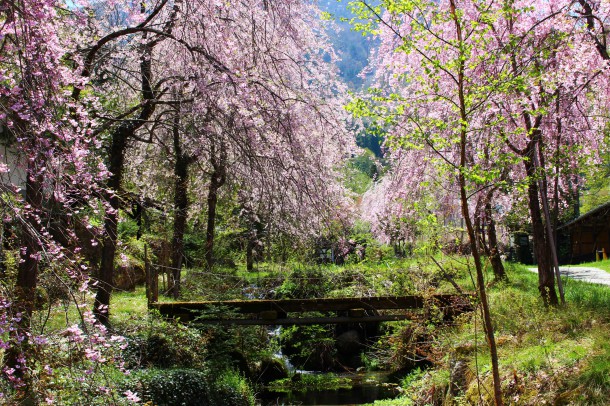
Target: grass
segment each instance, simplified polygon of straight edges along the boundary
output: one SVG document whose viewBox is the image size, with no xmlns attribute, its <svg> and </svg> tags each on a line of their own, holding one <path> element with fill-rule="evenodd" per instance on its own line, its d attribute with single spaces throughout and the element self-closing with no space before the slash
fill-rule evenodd
<svg viewBox="0 0 610 406">
<path fill-rule="evenodd" d="M 148 309 L 145 288 L 144 286 L 139 286 L 132 292 L 115 292 L 112 297 L 111 304 L 111 323 L 128 323 L 134 320 L 134 319 L 141 320 L 143 316 L 147 314 Z"/>
<path fill-rule="evenodd" d="M 352 380 L 348 378 L 338 376 L 331 373 L 325 373 L 323 374 L 299 374 L 292 377 L 278 380 L 272 382 L 266 387 L 269 389 L 277 392 L 286 391 L 300 391 L 302 392 L 312 390 L 325 390 L 348 389 L 352 388 Z"/>
<path fill-rule="evenodd" d="M 82 307 L 78 308 L 74 300 L 67 300 L 60 304 L 53 305 L 50 309 L 46 308 L 39 311 L 35 311 L 33 315 L 32 326 L 34 331 L 39 332 L 43 330 L 48 333 L 61 331 L 72 325 L 82 323 L 82 313 L 92 310 L 93 304 L 93 295 L 89 295 L 75 298 Z M 135 320 L 141 320 L 147 313 L 147 303 L 145 290 L 144 286 L 139 286 L 132 292 L 127 292 L 117 291 L 112 294 L 111 301 L 111 312 L 110 316 L 112 324 L 125 324 Z"/>
</svg>

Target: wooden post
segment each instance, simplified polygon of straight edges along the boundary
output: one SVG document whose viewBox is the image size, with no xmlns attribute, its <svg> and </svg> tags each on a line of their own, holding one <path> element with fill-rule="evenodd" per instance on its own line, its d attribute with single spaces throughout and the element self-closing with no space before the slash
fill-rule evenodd
<svg viewBox="0 0 610 406">
<path fill-rule="evenodd" d="M 144 247 L 144 265 L 145 269 L 146 287 L 146 295 L 148 308 L 150 308 L 150 306 L 152 302 L 152 278 L 150 266 L 148 259 L 147 252 L 147 244 L 145 244 Z"/>
<path fill-rule="evenodd" d="M 154 266 L 153 268 L 152 266 L 152 272 L 151 297 L 151 302 L 153 303 L 157 303 L 158 301 L 158 267 Z"/>
<path fill-rule="evenodd" d="M 164 269 L 162 273 L 162 285 L 164 294 L 167 294 L 166 279 L 166 275 L 167 271 L 163 265 L 161 265 Z"/>
</svg>

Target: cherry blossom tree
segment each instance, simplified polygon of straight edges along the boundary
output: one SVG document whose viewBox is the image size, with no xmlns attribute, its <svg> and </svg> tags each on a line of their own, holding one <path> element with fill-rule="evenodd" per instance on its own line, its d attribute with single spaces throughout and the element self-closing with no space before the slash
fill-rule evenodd
<svg viewBox="0 0 610 406">
<path fill-rule="evenodd" d="M 171 40 L 160 45 L 154 60 L 171 55 L 171 61 L 156 64 L 157 69 L 152 72 L 157 78 L 174 78 L 185 90 L 185 95 L 173 99 L 182 99 L 180 125 L 174 126 L 181 141 L 173 144 L 176 155 L 171 159 L 179 166 L 180 155 L 197 164 L 189 166 L 197 178 L 204 177 L 207 181 L 197 180 L 193 194 L 206 194 L 206 237 L 205 256 L 208 269 L 213 265 L 216 212 L 220 193 L 229 186 L 242 189 L 239 199 L 243 207 L 260 207 L 257 216 L 265 219 L 267 232 L 273 228 L 287 233 L 312 232 L 302 224 L 320 223 L 324 213 L 332 217 L 344 203 L 336 169 L 351 143 L 345 127 L 345 115 L 341 106 L 341 96 L 346 90 L 332 78 L 336 71 L 325 59 L 333 54 L 327 44 L 316 9 L 309 4 L 297 1 L 274 4 L 254 1 L 227 6 L 202 1 L 187 3 L 185 12 L 188 16 L 175 25 L 172 37 L 184 38 L 176 47 Z M 162 129 L 171 127 L 152 123 L 141 127 L 162 145 L 168 145 Z M 187 212 L 183 200 L 181 206 L 175 204 L 174 221 L 185 220 L 177 214 Z M 174 242 L 182 238 L 184 226 L 174 228 Z M 179 261 L 174 260 L 174 280 L 179 283 Z M 182 181 L 182 193 L 175 189 L 175 196 L 188 194 Z M 150 182 L 141 182 L 142 190 L 149 188 Z M 187 179 L 184 171 L 180 176 L 175 172 L 176 179 Z M 160 116 L 172 108 L 157 110 Z M 209 38 L 224 38 L 222 42 Z"/>
<path fill-rule="evenodd" d="M 425 148 L 437 156 L 437 165 L 445 166 L 455 180 L 477 272 L 477 282 L 484 310 L 488 339 L 494 359 L 493 333 L 486 304 L 475 226 L 481 215 L 490 218 L 490 200 L 499 186 L 506 192 L 508 185 L 521 185 L 526 189 L 539 273 L 539 290 L 545 303 L 558 304 L 552 262 L 554 246 L 548 193 L 554 189 L 555 207 L 561 207 L 559 188 L 569 184 L 580 159 L 588 159 L 603 128 L 602 113 L 607 107 L 591 96 L 591 92 L 604 92 L 603 71 L 603 33 L 593 32 L 591 14 L 583 4 L 574 10 L 572 2 L 545 2 L 533 7 L 523 2 L 507 2 L 495 4 L 450 1 L 434 3 L 407 1 L 383 1 L 380 8 L 361 0 L 352 6 L 366 20 L 356 25 L 359 29 L 368 29 L 372 20 L 378 24 L 382 45 L 377 59 L 384 85 L 392 88 L 395 93 L 379 90 L 373 94 L 373 109 L 353 103 L 353 110 L 361 114 L 382 116 L 391 127 L 394 148 Z M 496 360 L 494 374 L 496 403 L 502 403 Z M 596 45 L 588 48 L 576 44 L 589 41 Z M 478 196 L 479 210 L 469 202 Z"/>
<path fill-rule="evenodd" d="M 1 203 L 4 216 L 3 220 L 5 227 L 12 226 L 19 233 L 19 259 L 14 291 L 11 302 L 3 299 L 2 328 L 10 335 L 1 342 L 7 350 L 3 372 L 16 390 L 18 399 L 35 399 L 36 389 L 32 385 L 32 374 L 36 367 L 36 359 L 29 356 L 47 339 L 35 335 L 30 329 L 36 298 L 39 275 L 43 270 L 72 289 L 87 290 L 86 266 L 78 251 L 89 242 L 80 240 L 75 231 L 77 226 L 89 226 L 87 218 L 79 213 L 80 209 L 87 208 L 101 190 L 96 186 L 105 179 L 106 171 L 96 154 L 98 147 L 91 131 L 87 110 L 96 103 L 95 97 L 88 95 L 75 102 L 71 99 L 69 89 L 82 86 L 87 82 L 73 72 L 71 64 L 79 63 L 80 59 L 75 53 L 78 43 L 66 27 L 84 25 L 86 20 L 82 14 L 64 9 L 58 1 L 5 1 L 0 7 L 0 127 L 7 138 L 9 154 L 3 157 Z"/>
</svg>

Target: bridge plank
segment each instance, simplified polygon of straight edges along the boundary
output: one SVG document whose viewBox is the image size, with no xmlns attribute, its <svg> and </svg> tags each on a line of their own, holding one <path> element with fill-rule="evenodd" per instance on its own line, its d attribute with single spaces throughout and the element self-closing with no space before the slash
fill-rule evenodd
<svg viewBox="0 0 610 406">
<path fill-rule="evenodd" d="M 412 314 L 392 314 L 386 315 L 365 316 L 360 318 L 348 317 L 309 317 L 287 318 L 279 318 L 274 320 L 258 319 L 199 319 L 195 322 L 202 324 L 239 325 L 299 325 L 322 324 L 336 324 L 359 323 L 366 323 L 388 321 L 411 320 L 416 319 L 416 316 Z"/>
<path fill-rule="evenodd" d="M 274 300 L 241 300 L 219 301 L 181 302 L 160 302 L 151 304 L 151 308 L 155 308 L 163 315 L 167 317 L 175 317 L 185 321 L 191 320 L 203 312 L 212 320 L 219 320 L 212 316 L 215 310 L 221 313 L 259 314 L 265 312 L 276 312 L 281 316 L 276 321 L 284 319 L 288 313 L 348 311 L 354 309 L 363 309 L 371 311 L 383 310 L 416 309 L 423 308 L 426 304 L 435 304 L 441 307 L 450 307 L 456 300 L 464 302 L 464 297 L 459 295 L 433 295 L 429 297 L 411 295 L 409 296 L 394 296 L 347 298 L 288 299 Z M 236 320 L 244 320 L 240 324 L 256 324 L 248 319 L 237 319 L 233 316 L 231 324 L 239 324 Z M 340 318 L 334 318 L 338 321 L 325 321 L 329 323 L 342 322 Z M 265 323 L 259 319 L 261 324 L 270 324 L 269 320 Z M 296 324 L 293 317 L 292 322 L 284 324 Z M 333 317 L 325 317 L 324 320 L 329 320 Z M 352 322 L 358 319 L 350 318 Z M 395 315 L 386 315 L 389 318 Z"/>
</svg>

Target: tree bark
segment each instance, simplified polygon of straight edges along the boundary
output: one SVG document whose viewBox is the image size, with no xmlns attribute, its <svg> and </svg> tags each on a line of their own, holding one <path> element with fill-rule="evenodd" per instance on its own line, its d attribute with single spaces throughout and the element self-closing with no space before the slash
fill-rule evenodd
<svg viewBox="0 0 610 406">
<path fill-rule="evenodd" d="M 507 275 L 501 259 L 498 247 L 497 235 L 496 231 L 495 222 L 493 219 L 491 202 L 488 200 L 485 205 L 485 217 L 487 220 L 487 247 L 488 251 L 487 254 L 490 260 L 494 275 L 494 279 L 498 281 L 507 279 Z"/>
<path fill-rule="evenodd" d="M 246 249 L 246 261 L 247 269 L 248 271 L 252 271 L 254 267 L 254 246 L 255 244 L 253 239 L 250 235 L 249 237 Z"/>
<path fill-rule="evenodd" d="M 461 123 L 460 130 L 458 180 L 460 188 L 460 195 L 461 209 L 468 235 L 476 272 L 477 289 L 483 312 L 484 326 L 487 342 L 489 346 L 492 369 L 494 396 L 494 401 L 496 406 L 502 406 L 503 404 L 498 357 L 491 315 L 486 293 L 482 264 L 477 245 L 477 240 L 475 230 L 470 217 L 466 180 L 465 173 L 467 166 L 467 157 L 466 153 L 467 139 L 467 127 L 469 119 L 466 109 L 466 100 L 464 88 L 465 78 L 465 71 L 464 60 L 460 56 L 458 63 L 458 73 L 457 77 L 459 106 Z M 458 15 L 455 0 L 450 0 L 450 8 L 452 17 L 456 27 L 456 35 L 458 43 L 463 43 L 462 28 Z"/>
<path fill-rule="evenodd" d="M 215 229 L 216 210 L 218 199 L 218 191 L 224 184 L 226 180 L 226 151 L 221 143 L 218 158 L 216 155 L 216 146 L 212 142 L 211 153 L 211 161 L 213 169 L 210 179 L 210 183 L 208 191 L 207 203 L 208 207 L 206 236 L 205 253 L 205 259 L 208 270 L 212 269 L 214 262 L 214 258 L 213 251 L 214 247 Z"/>
<path fill-rule="evenodd" d="M 555 288 L 555 279 L 551 264 L 550 252 L 546 236 L 546 231 L 542 216 L 542 212 L 539 199 L 540 193 L 536 176 L 536 169 L 533 159 L 525 159 L 524 163 L 528 180 L 528 203 L 532 225 L 532 233 L 534 244 L 534 250 L 537 262 L 539 284 L 538 288 L 545 305 L 551 305 L 555 306 L 559 303 Z M 535 153 L 535 149 L 533 146 L 529 148 L 528 156 Z"/>
<path fill-rule="evenodd" d="M 182 150 L 180 142 L 179 121 L 179 110 L 174 117 L 173 128 L 173 139 L 175 155 L 175 163 L 174 172 L 175 176 L 174 191 L 174 222 L 171 255 L 172 279 L 170 282 L 170 292 L 174 298 L 178 298 L 180 294 L 181 272 L 184 254 L 184 237 L 188 212 L 189 203 L 188 198 L 188 170 L 191 159 Z"/>
<path fill-rule="evenodd" d="M 102 242 L 102 247 L 101 262 L 99 272 L 97 276 L 97 290 L 95 299 L 93 312 L 98 321 L 105 325 L 109 325 L 109 312 L 110 298 L 113 286 L 114 268 L 114 260 L 116 253 L 116 249 L 118 234 L 118 224 L 120 204 L 119 191 L 120 193 L 123 172 L 126 146 L 128 135 L 128 131 L 121 131 L 120 128 L 112 134 L 111 144 L 109 150 L 109 162 L 108 169 L 111 174 L 108 180 L 107 186 L 109 190 L 107 197 L 107 203 L 109 206 L 106 211 L 104 222 L 104 236 Z"/>
<path fill-rule="evenodd" d="M 43 202 L 42 187 L 42 174 L 36 173 L 35 163 L 31 162 L 28 168 L 28 174 L 25 195 L 26 204 L 30 205 L 30 212 L 25 214 L 25 221 L 21 229 L 21 243 L 20 258 L 16 283 L 16 300 L 18 311 L 22 313 L 21 319 L 19 325 L 29 330 L 29 325 L 34 306 L 34 300 L 36 296 L 36 290 L 39 271 L 39 266 L 41 251 L 40 236 L 40 224 L 42 213 Z"/>
<path fill-rule="evenodd" d="M 25 386 L 20 391 L 17 396 L 20 400 L 31 399 L 33 395 L 30 389 L 31 379 L 20 359 L 24 358 L 23 354 L 28 352 L 31 319 L 35 305 L 37 284 L 39 272 L 39 265 L 42 253 L 41 240 L 41 221 L 43 202 L 43 196 L 42 192 L 43 178 L 37 166 L 41 162 L 37 160 L 31 160 L 28 164 L 25 197 L 26 204 L 30 206 L 29 211 L 24 213 L 24 217 L 21 226 L 21 245 L 16 283 L 14 291 L 13 315 L 16 321 L 16 329 L 9 332 L 11 338 L 10 347 L 5 351 L 4 364 L 9 368 L 15 368 L 14 376 L 22 381 Z"/>
<path fill-rule="evenodd" d="M 97 280 L 98 283 L 93 312 L 97 320 L 104 325 L 109 325 L 109 312 L 110 298 L 113 286 L 114 266 L 114 259 L 116 254 L 118 218 L 119 220 L 120 199 L 119 195 L 121 187 L 127 141 L 152 115 L 155 109 L 154 99 L 155 95 L 152 86 L 152 70 L 151 61 L 152 45 L 146 44 L 144 48 L 140 63 L 141 81 L 141 91 L 144 102 L 137 119 L 124 121 L 112 132 L 111 143 L 108 153 L 109 157 L 108 169 L 111 174 L 108 181 L 107 203 L 109 207 L 106 211 L 104 223 L 104 234 L 100 269 Z"/>
</svg>

